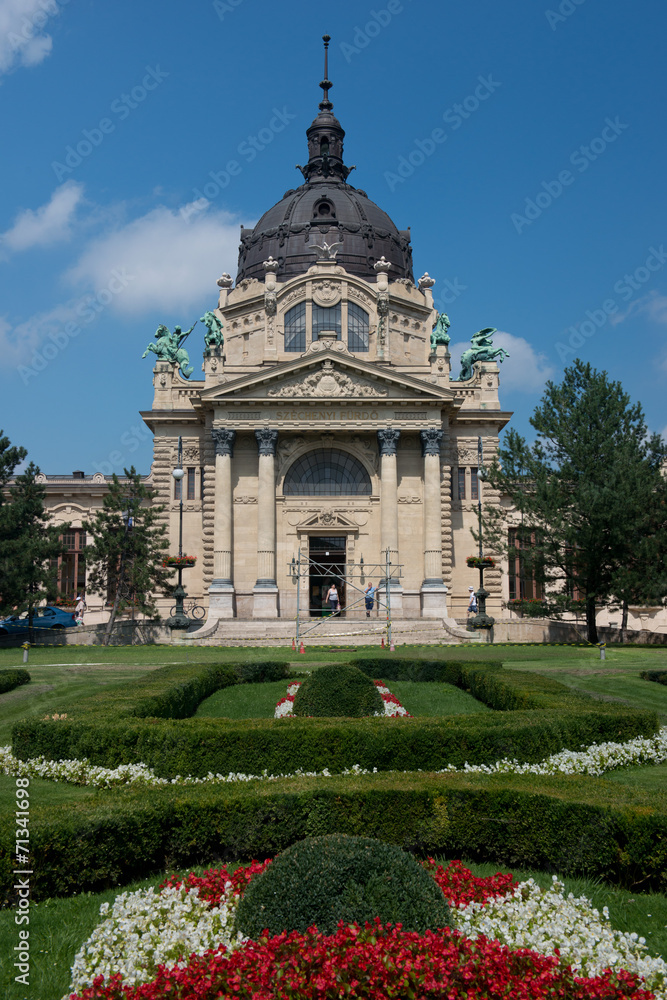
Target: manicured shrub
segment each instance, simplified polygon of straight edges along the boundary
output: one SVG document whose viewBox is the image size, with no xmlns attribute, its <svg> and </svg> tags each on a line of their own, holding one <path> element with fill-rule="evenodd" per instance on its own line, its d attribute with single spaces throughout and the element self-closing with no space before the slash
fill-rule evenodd
<svg viewBox="0 0 667 1000">
<path fill-rule="evenodd" d="M 662 684 L 667 685 L 667 670 L 654 670 L 652 671 L 642 671 L 640 674 L 641 679 Z"/>
<path fill-rule="evenodd" d="M 306 837 L 340 833 L 377 838 L 424 856 L 434 853 L 492 861 L 501 865 L 602 879 L 632 890 L 667 891 L 667 795 L 654 792 L 642 793 L 611 782 L 575 776 L 539 778 L 539 794 L 532 775 L 453 775 L 442 778 L 413 774 L 392 776 L 383 775 L 228 786 L 111 790 L 95 798 L 53 807 L 31 806 L 31 897 L 33 901 L 122 885 L 157 871 L 220 861 L 271 857 Z M 0 819 L 0 906 L 14 898 L 16 844 L 13 817 L 8 813 Z"/>
<path fill-rule="evenodd" d="M 384 714 L 383 702 L 377 688 L 364 672 L 345 663 L 328 665 L 316 670 L 300 685 L 294 700 L 294 715 L 304 717 L 346 717 L 357 718 Z"/>
<path fill-rule="evenodd" d="M 252 880 L 240 902 L 237 917 L 238 928 L 247 936 L 257 939 L 266 928 L 271 935 L 293 930 L 304 932 L 314 924 L 323 933 L 334 933 L 339 922 L 364 924 L 378 918 L 383 923 L 402 924 L 405 931 L 422 931 L 449 926 L 449 908 L 439 887 L 413 857 L 394 845 L 366 837 L 332 834 L 318 837 L 310 837 L 293 845 L 276 858 L 264 872 Z"/>
<path fill-rule="evenodd" d="M 31 679 L 28 671 L 21 668 L 13 668 L 0 670 L 0 694 L 10 691 L 19 686 L 29 683 Z"/>
</svg>

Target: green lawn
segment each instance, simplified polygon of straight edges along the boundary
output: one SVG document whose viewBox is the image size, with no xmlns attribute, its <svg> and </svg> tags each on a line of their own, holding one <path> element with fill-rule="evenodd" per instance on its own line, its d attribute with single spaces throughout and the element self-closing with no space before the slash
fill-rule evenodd
<svg viewBox="0 0 667 1000">
<path fill-rule="evenodd" d="M 0 912 L 0 939 L 6 944 L 0 952 L 0 995 L 6 1000 L 23 1000 L 27 995 L 32 1000 L 60 1000 L 70 985 L 69 973 L 75 954 L 99 921 L 99 907 L 104 902 L 112 902 L 119 890 L 112 889 L 96 894 L 88 893 L 69 898 L 45 900 L 32 906 L 30 918 L 31 964 L 31 994 L 13 982 L 14 971 L 11 967 L 10 949 L 6 945 L 18 939 L 11 911 Z M 646 938 L 648 951 L 655 956 L 667 953 L 667 897 L 657 894 L 638 894 L 608 887 L 586 880 L 563 878 L 567 891 L 577 896 L 586 895 L 600 911 L 605 904 L 609 909 L 612 926 L 621 931 L 633 931 Z M 532 876 L 543 889 L 551 885 L 551 874 L 511 869 L 517 879 L 524 880 Z M 509 869 L 491 864 L 481 864 L 465 861 L 475 875 L 482 876 Z M 122 891 L 133 891 L 139 888 L 159 885 L 165 876 L 161 875 L 125 887 Z M 445 859 L 437 859 L 446 864 Z"/>
</svg>

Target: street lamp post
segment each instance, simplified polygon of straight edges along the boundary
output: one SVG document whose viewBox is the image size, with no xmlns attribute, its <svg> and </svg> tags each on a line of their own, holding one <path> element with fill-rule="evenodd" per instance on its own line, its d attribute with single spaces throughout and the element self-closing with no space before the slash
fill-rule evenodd
<svg viewBox="0 0 667 1000">
<path fill-rule="evenodd" d="M 479 549 L 478 554 L 479 588 L 475 595 L 477 599 L 477 614 L 469 619 L 468 626 L 474 629 L 489 629 L 493 627 L 495 619 L 486 614 L 486 600 L 490 593 L 484 586 L 483 526 L 482 515 L 482 483 L 485 478 L 485 472 L 483 464 L 483 443 L 482 438 L 478 436 L 478 465 L 477 469 L 478 483 L 478 537 Z"/>
<path fill-rule="evenodd" d="M 173 479 L 180 484 L 179 521 L 179 548 L 178 583 L 172 594 L 176 600 L 176 611 L 167 621 L 167 625 L 173 629 L 186 630 L 191 624 L 191 619 L 184 613 L 184 600 L 187 595 L 182 584 L 182 573 L 183 567 L 181 562 L 183 555 L 182 546 L 183 524 L 183 494 L 182 481 L 185 475 L 182 463 L 182 439 L 179 435 L 178 442 L 178 450 L 177 465 L 172 472 Z"/>
</svg>

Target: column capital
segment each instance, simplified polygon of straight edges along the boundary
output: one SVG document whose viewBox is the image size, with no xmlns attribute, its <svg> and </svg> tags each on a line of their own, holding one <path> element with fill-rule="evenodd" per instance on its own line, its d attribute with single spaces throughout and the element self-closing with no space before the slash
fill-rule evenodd
<svg viewBox="0 0 667 1000">
<path fill-rule="evenodd" d="M 211 431 L 211 435 L 214 442 L 216 455 L 233 457 L 233 451 L 236 434 L 235 430 L 228 428 L 213 427 Z"/>
<path fill-rule="evenodd" d="M 397 446 L 400 435 L 400 430 L 395 428 L 387 428 L 378 430 L 377 435 L 380 454 L 389 456 L 396 455 Z"/>
<path fill-rule="evenodd" d="M 278 436 L 278 431 L 267 428 L 255 429 L 255 435 L 257 442 L 259 455 L 275 456 Z"/>
<path fill-rule="evenodd" d="M 439 455 L 443 435 L 443 431 L 438 428 L 427 428 L 420 431 L 420 435 L 422 451 L 422 456 L 433 455 Z"/>
</svg>

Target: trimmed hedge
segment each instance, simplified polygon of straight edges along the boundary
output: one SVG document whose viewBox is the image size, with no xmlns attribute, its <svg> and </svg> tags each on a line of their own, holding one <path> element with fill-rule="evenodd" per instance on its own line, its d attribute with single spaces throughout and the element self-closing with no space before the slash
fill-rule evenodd
<svg viewBox="0 0 667 1000">
<path fill-rule="evenodd" d="M 13 728 L 13 753 L 22 760 L 41 755 L 51 759 L 87 758 L 99 766 L 115 767 L 122 763 L 146 763 L 161 777 L 215 773 L 286 774 L 299 769 L 341 771 L 356 764 L 370 770 L 440 770 L 449 764 L 490 763 L 505 757 L 535 763 L 563 749 L 579 749 L 582 745 L 651 735 L 659 728 L 656 713 L 611 706 L 570 692 L 564 686 L 535 674 L 504 671 L 499 665 L 425 662 L 424 670 L 440 670 L 497 712 L 480 715 L 428 718 L 233 720 L 182 717 L 184 712 L 216 690 L 241 679 L 239 666 L 183 666 L 163 668 L 119 690 L 94 696 L 77 704 L 66 720 L 22 719 Z M 274 679 L 275 672 L 286 671 L 286 664 L 258 664 L 252 679 Z M 414 669 L 394 660 L 381 662 L 386 677 L 389 669 Z"/>
<path fill-rule="evenodd" d="M 615 783 L 577 776 L 541 777 L 537 794 L 533 776 L 451 775 L 441 779 L 415 774 L 407 776 L 370 775 L 356 778 L 289 781 L 252 786 L 145 789 L 119 789 L 88 800 L 56 807 L 31 806 L 31 898 L 35 900 L 122 885 L 171 867 L 272 856 L 302 838 L 338 832 L 374 837 L 423 854 L 438 852 L 516 866 L 603 879 L 626 888 L 657 891 L 667 890 L 667 795 L 636 792 Z M 11 902 L 15 841 L 11 816 L 0 822 L 0 884 L 2 901 Z"/>
<path fill-rule="evenodd" d="M 21 685 L 29 683 L 31 679 L 29 672 L 21 668 L 13 668 L 9 669 L 4 669 L 0 670 L 0 694 L 8 692 Z"/>
<path fill-rule="evenodd" d="M 435 881 L 413 857 L 393 844 L 371 838 L 336 833 L 304 839 L 292 845 L 279 855 L 273 863 L 251 882 L 240 900 L 236 920 L 237 930 L 252 939 L 258 939 L 267 928 L 271 936 L 285 931 L 305 933 L 314 924 L 322 934 L 335 934 L 339 922 L 363 925 L 379 917 L 381 923 L 401 924 L 404 930 L 420 933 L 450 926 L 449 907 Z"/>
<path fill-rule="evenodd" d="M 667 686 L 667 673 L 666 669 L 661 671 L 642 671 L 640 674 L 641 679 L 662 684 Z"/>
<path fill-rule="evenodd" d="M 300 685 L 294 699 L 293 711 L 296 717 L 341 717 L 355 718 L 384 715 L 383 700 L 376 687 L 365 673 L 350 664 L 341 663 L 326 665 L 317 670 Z"/>
</svg>

